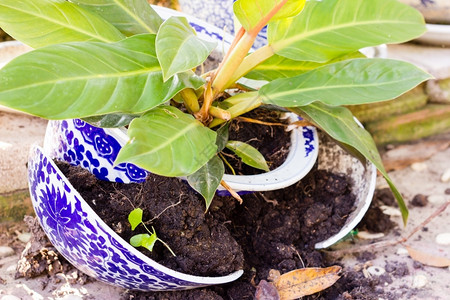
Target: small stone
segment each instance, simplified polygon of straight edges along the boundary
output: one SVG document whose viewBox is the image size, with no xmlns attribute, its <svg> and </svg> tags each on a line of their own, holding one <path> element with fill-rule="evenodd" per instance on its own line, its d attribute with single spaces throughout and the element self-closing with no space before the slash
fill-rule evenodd
<svg viewBox="0 0 450 300">
<path fill-rule="evenodd" d="M 413 278 L 413 288 L 422 288 L 426 286 L 428 282 L 428 280 L 426 276 L 422 275 L 418 275 Z"/>
<path fill-rule="evenodd" d="M 428 168 L 427 164 L 422 162 L 416 162 L 411 165 L 411 168 L 415 171 L 419 172 L 424 171 Z"/>
<path fill-rule="evenodd" d="M 418 207 L 423 207 L 427 205 L 428 203 L 428 197 L 422 194 L 418 194 L 414 196 L 411 202 L 412 205 Z"/>
<path fill-rule="evenodd" d="M 436 243 L 440 245 L 450 245 L 450 233 L 441 233 L 436 236 Z"/>
<path fill-rule="evenodd" d="M 409 254 L 408 250 L 405 248 L 399 248 L 396 253 L 398 255 L 404 256 L 408 256 Z"/>
<path fill-rule="evenodd" d="M 380 206 L 380 208 L 384 214 L 389 215 L 387 216 L 400 217 L 401 215 L 401 213 L 399 209 L 389 206 L 388 206 L 382 205 L 384 206 Z"/>
<path fill-rule="evenodd" d="M 445 171 L 444 172 L 441 177 L 441 181 L 444 183 L 450 182 L 450 168 Z"/>
<path fill-rule="evenodd" d="M 11 295 L 5 295 L 1 297 L 0 300 L 21 300 L 21 298 Z"/>
<path fill-rule="evenodd" d="M 381 238 L 385 236 L 384 233 L 372 233 L 365 231 L 360 231 L 359 233 L 358 231 L 357 237 L 364 240 L 370 240 L 377 239 Z"/>
<path fill-rule="evenodd" d="M 25 232 L 20 234 L 19 233 L 18 238 L 19 240 L 24 243 L 28 243 L 29 240 L 30 242 L 31 237 L 31 233 L 27 232 Z"/>
<path fill-rule="evenodd" d="M 445 191 L 446 196 L 447 195 L 450 195 L 450 188 L 447 188 Z"/>
<path fill-rule="evenodd" d="M 76 295 L 67 295 L 62 298 L 60 299 L 63 300 L 83 300 L 83 297 Z"/>
<path fill-rule="evenodd" d="M 14 255 L 14 249 L 13 249 L 10 247 L 4 246 L 0 246 L 0 258 L 3 258 L 8 257 Z"/>
<path fill-rule="evenodd" d="M 375 276 L 380 276 L 384 274 L 385 273 L 385 269 L 382 268 L 377 266 L 372 266 L 367 269 L 367 271 L 368 271 L 370 275 Z"/>
<path fill-rule="evenodd" d="M 428 196 L 428 201 L 433 204 L 442 204 L 446 202 L 446 199 L 444 195 L 432 195 Z"/>
</svg>

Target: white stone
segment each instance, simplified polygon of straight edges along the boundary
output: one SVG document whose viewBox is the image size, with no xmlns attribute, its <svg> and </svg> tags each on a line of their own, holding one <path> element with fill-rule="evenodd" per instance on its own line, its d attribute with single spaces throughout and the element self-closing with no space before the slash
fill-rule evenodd
<svg viewBox="0 0 450 300">
<path fill-rule="evenodd" d="M 0 300 L 20 300 L 22 299 L 13 295 L 5 295 L 1 297 Z"/>
<path fill-rule="evenodd" d="M 445 171 L 444 172 L 441 177 L 441 181 L 444 183 L 450 182 L 450 168 Z"/>
<path fill-rule="evenodd" d="M 441 233 L 436 236 L 436 243 L 440 245 L 450 245 L 450 233 Z"/>
<path fill-rule="evenodd" d="M 18 237 L 19 240 L 24 243 L 28 243 L 28 242 L 31 238 L 31 233 L 27 232 L 26 232 L 19 234 Z"/>
<path fill-rule="evenodd" d="M 14 249 L 13 249 L 10 247 L 4 246 L 0 246 L 0 258 L 3 258 L 8 257 L 14 255 Z"/>
<path fill-rule="evenodd" d="M 397 255 L 406 256 L 410 255 L 409 254 L 408 250 L 405 248 L 398 248 L 398 250 L 396 252 Z"/>
<path fill-rule="evenodd" d="M 370 275 L 375 276 L 380 276 L 384 274 L 385 273 L 385 269 L 382 268 L 377 266 L 372 266 L 367 269 Z"/>
<path fill-rule="evenodd" d="M 442 204 L 446 202 L 446 198 L 445 195 L 432 195 L 428 196 L 428 201 L 433 204 Z"/>
<path fill-rule="evenodd" d="M 411 165 L 411 168 L 415 171 L 419 172 L 424 171 L 428 168 L 427 164 L 422 162 L 416 162 Z"/>
<path fill-rule="evenodd" d="M 400 217 L 401 215 L 401 213 L 399 209 L 393 207 L 382 205 L 384 206 L 380 206 L 380 208 L 384 214 L 389 215 L 387 216 Z"/>
<path fill-rule="evenodd" d="M 416 275 L 413 279 L 413 288 L 422 288 L 426 286 L 428 282 L 428 280 L 426 276 L 422 275 Z"/>
<path fill-rule="evenodd" d="M 378 239 L 383 237 L 385 236 L 384 233 L 370 233 L 366 231 L 360 231 L 359 233 L 358 231 L 357 237 L 361 239 L 368 240 Z"/>
<path fill-rule="evenodd" d="M 83 300 L 83 297 L 76 295 L 67 295 L 62 298 L 60 299 L 63 300 Z"/>
</svg>

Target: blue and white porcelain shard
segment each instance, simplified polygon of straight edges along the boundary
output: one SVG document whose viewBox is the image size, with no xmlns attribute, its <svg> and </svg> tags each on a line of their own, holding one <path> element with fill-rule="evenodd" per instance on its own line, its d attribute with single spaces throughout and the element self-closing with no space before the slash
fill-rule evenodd
<svg viewBox="0 0 450 300">
<path fill-rule="evenodd" d="M 204 286 L 227 283 L 235 280 L 241 276 L 243 271 L 237 271 L 229 275 L 220 277 L 203 277 L 189 275 L 177 272 L 159 264 L 143 254 L 120 237 L 102 221 L 83 199 L 57 167 L 50 156 L 46 155 L 43 149 L 37 146 L 31 150 L 28 166 L 30 194 L 34 209 L 43 229 L 56 249 L 73 265 L 88 275 L 104 282 L 128 289 L 145 291 L 172 290 L 190 289 Z"/>
</svg>

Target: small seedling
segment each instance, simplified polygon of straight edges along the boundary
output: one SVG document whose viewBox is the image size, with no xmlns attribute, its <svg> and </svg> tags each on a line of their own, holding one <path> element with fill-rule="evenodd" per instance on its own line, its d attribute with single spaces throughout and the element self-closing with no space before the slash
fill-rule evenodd
<svg viewBox="0 0 450 300">
<path fill-rule="evenodd" d="M 152 226 L 152 231 L 149 230 L 142 220 L 143 212 L 142 208 L 137 208 L 130 212 L 128 218 L 129 222 L 133 231 L 141 224 L 142 224 L 148 233 L 135 235 L 130 240 L 130 244 L 135 247 L 143 247 L 152 252 L 154 246 L 157 241 L 161 242 L 171 253 L 174 256 L 176 256 L 170 247 L 162 240 L 158 238 L 155 230 Z"/>
</svg>

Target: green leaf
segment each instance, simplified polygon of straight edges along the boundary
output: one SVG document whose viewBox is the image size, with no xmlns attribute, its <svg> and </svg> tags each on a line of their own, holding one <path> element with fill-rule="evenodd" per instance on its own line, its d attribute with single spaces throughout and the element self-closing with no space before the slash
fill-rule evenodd
<svg viewBox="0 0 450 300">
<path fill-rule="evenodd" d="M 130 213 L 128 217 L 128 220 L 130 224 L 133 231 L 134 231 L 137 226 L 142 223 L 143 210 L 141 208 L 137 208 L 130 212 Z"/>
<path fill-rule="evenodd" d="M 233 7 L 234 13 L 240 23 L 247 32 L 258 27 L 258 24 L 265 25 L 269 19 L 272 21 L 294 16 L 300 13 L 305 5 L 305 0 L 239 0 L 234 3 Z M 273 15 L 275 10 L 280 9 L 275 15 Z"/>
<path fill-rule="evenodd" d="M 195 30 L 191 27 L 185 17 L 169 17 L 161 26 L 156 39 L 156 52 L 162 68 L 164 76 L 164 80 L 171 78 L 174 74 L 188 70 L 189 70 L 203 63 L 209 55 L 216 47 L 216 43 L 205 41 L 197 37 Z"/>
<path fill-rule="evenodd" d="M 274 22 L 269 25 L 268 34 L 268 41 L 276 54 L 295 60 L 324 62 L 347 53 L 354 52 L 362 48 L 387 43 L 397 43 L 404 42 L 417 37 L 426 32 L 425 24 L 422 16 L 418 11 L 407 5 L 400 3 L 396 0 L 327 0 L 325 1 L 309 1 L 301 14 L 295 17 Z"/>
<path fill-rule="evenodd" d="M 217 148 L 217 152 L 219 152 L 223 150 L 225 148 L 229 138 L 229 124 L 231 123 L 226 123 L 222 126 L 216 131 L 217 135 L 216 143 L 218 150 Z"/>
<path fill-rule="evenodd" d="M 159 28 L 163 21 L 159 15 L 152 8 L 147 0 L 69 0 L 72 2 L 77 4 L 86 9 L 94 12 L 102 17 L 112 24 L 127 36 L 144 33 L 157 33 Z"/>
<path fill-rule="evenodd" d="M 271 81 L 280 78 L 287 78 L 297 76 L 320 67 L 333 63 L 350 59 L 358 58 L 362 58 L 366 57 L 360 52 L 355 52 L 350 54 L 342 56 L 325 63 L 319 63 L 307 61 L 298 61 L 294 60 L 284 57 L 276 55 L 273 56 L 264 62 L 260 64 L 248 74 L 244 76 L 250 79 Z"/>
<path fill-rule="evenodd" d="M 121 40 L 125 37 L 112 25 L 97 15 L 90 12 L 74 4 L 64 0 L 2 0 L 0 3 L 0 27 L 16 39 L 34 48 L 37 48 L 53 44 L 78 41 L 91 41 L 114 42 Z"/>
<path fill-rule="evenodd" d="M 204 83 L 203 79 L 194 75 L 191 71 L 179 74 L 167 82 L 163 82 L 161 69 L 157 60 L 154 45 L 156 35 L 148 34 L 134 36 L 119 42 L 110 44 L 94 42 L 71 43 L 48 46 L 25 54 L 17 58 L 0 70 L 0 104 L 35 115 L 49 119 L 82 118 L 103 115 L 111 113 L 128 114 L 139 114 L 149 110 L 167 101 L 181 90 L 187 87 L 196 89 Z"/>
<path fill-rule="evenodd" d="M 112 114 L 83 118 L 83 121 L 87 122 L 92 125 L 96 127 L 107 128 L 117 128 L 129 125 L 130 122 L 134 119 L 140 116 L 139 114 L 124 114 L 118 113 L 116 114 Z"/>
<path fill-rule="evenodd" d="M 175 108 L 170 106 L 160 106 L 148 112 L 139 118 L 134 119 L 130 124 L 128 131 L 130 140 L 121 150 L 115 162 L 117 164 L 124 162 L 131 162 L 151 172 L 159 175 L 172 177 L 189 175 L 195 172 L 210 160 L 216 153 L 217 147 L 215 143 L 216 139 L 216 133 L 210 129 L 204 126 L 190 115 L 186 114 Z"/>
<path fill-rule="evenodd" d="M 220 183 L 225 172 L 225 168 L 223 163 L 221 159 L 216 155 L 210 160 L 196 172 L 188 176 L 187 179 L 190 186 L 204 197 L 206 205 L 206 211 L 208 210 L 217 189 Z"/>
<path fill-rule="evenodd" d="M 158 239 L 156 233 L 154 233 L 150 235 L 148 234 L 141 234 L 133 236 L 130 240 L 130 244 L 135 247 L 141 247 L 141 246 L 151 251 L 153 250 L 154 245 Z"/>
<path fill-rule="evenodd" d="M 262 98 L 262 103 L 273 104 L 285 107 L 302 106 L 309 104 L 315 101 L 320 101 L 329 105 L 350 105 L 377 102 L 392 99 L 399 96 L 424 81 L 431 78 L 429 74 L 411 64 L 402 61 L 382 59 L 353 59 L 324 66 L 295 77 L 275 80 L 261 88 L 259 93 Z"/>
<path fill-rule="evenodd" d="M 340 143 L 348 145 L 358 151 L 367 159 L 372 162 L 384 177 L 388 183 L 399 205 L 403 218 L 405 225 L 408 217 L 408 210 L 402 196 L 395 186 L 391 179 L 384 168 L 382 161 L 375 144 L 369 132 L 357 124 L 348 108 L 330 106 L 317 102 L 304 106 L 290 109 L 301 116 L 315 124 Z"/>
<path fill-rule="evenodd" d="M 234 152 L 237 156 L 241 158 L 244 163 L 252 167 L 263 170 L 268 172 L 269 168 L 264 157 L 257 149 L 246 143 L 238 141 L 228 141 L 226 148 Z"/>
</svg>

